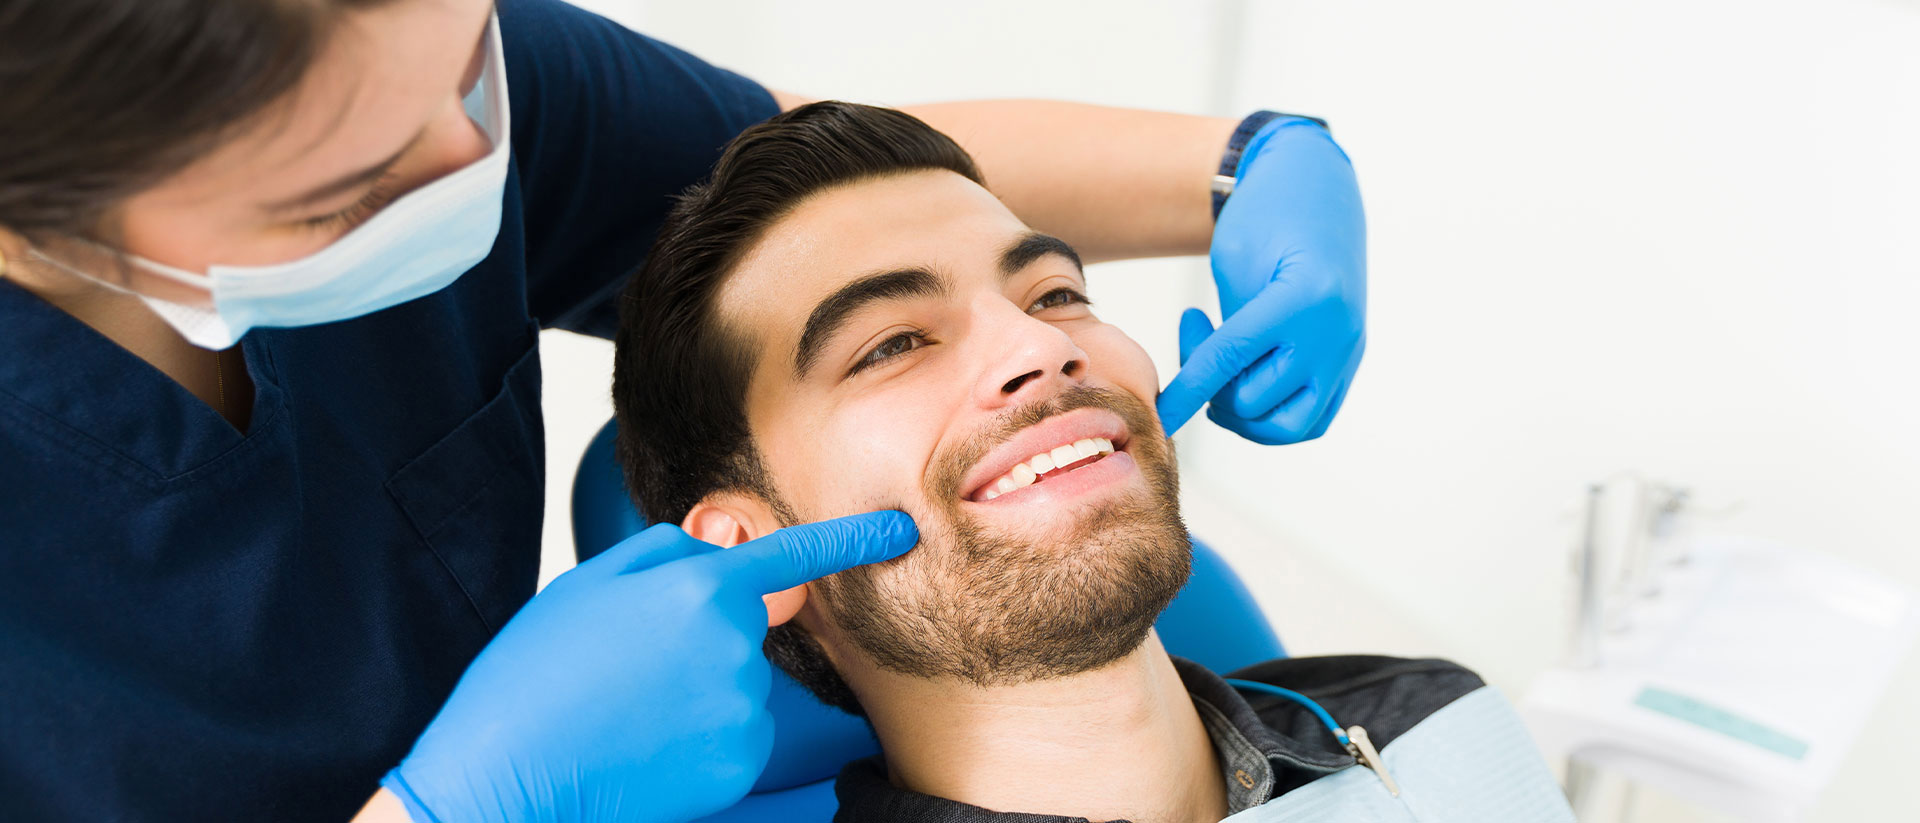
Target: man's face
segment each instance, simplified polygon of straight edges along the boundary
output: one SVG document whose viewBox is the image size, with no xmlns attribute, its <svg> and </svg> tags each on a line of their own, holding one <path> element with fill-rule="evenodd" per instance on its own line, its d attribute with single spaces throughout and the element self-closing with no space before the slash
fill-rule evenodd
<svg viewBox="0 0 1920 823">
<path fill-rule="evenodd" d="M 819 634 L 843 636 L 884 668 L 922 676 L 956 676 L 984 684 L 1071 674 L 1111 662 L 1135 648 L 1187 575 L 1189 548 L 1177 508 L 1176 479 L 1169 446 L 1152 411 L 1158 376 L 1138 344 L 1091 313 L 1080 265 L 1065 245 L 1028 229 L 986 190 L 957 174 L 930 170 L 865 181 L 815 195 L 774 225 L 737 266 L 718 295 L 722 322 L 758 353 L 746 398 L 749 427 L 777 499 L 768 503 L 778 519 L 809 521 L 893 507 L 911 514 L 922 531 L 920 548 L 897 560 L 816 581 L 803 625 Z"/>
</svg>

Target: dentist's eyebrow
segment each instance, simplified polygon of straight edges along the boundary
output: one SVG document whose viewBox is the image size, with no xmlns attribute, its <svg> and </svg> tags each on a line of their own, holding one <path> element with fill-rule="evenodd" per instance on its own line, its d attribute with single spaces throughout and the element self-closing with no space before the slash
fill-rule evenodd
<svg viewBox="0 0 1920 823">
<path fill-rule="evenodd" d="M 1072 262 L 1077 269 L 1083 269 L 1081 258 L 1069 244 L 1053 236 L 1034 231 L 1030 231 L 1023 234 L 1002 252 L 998 263 L 1003 278 L 1012 277 L 1036 260 L 1049 254 L 1061 256 Z"/>
<path fill-rule="evenodd" d="M 948 278 L 926 269 L 911 268 L 868 275 L 854 280 L 819 302 L 810 313 L 795 351 L 794 366 L 796 379 L 804 379 L 830 340 L 856 312 L 876 302 L 916 297 L 938 297 L 952 293 Z"/>
</svg>

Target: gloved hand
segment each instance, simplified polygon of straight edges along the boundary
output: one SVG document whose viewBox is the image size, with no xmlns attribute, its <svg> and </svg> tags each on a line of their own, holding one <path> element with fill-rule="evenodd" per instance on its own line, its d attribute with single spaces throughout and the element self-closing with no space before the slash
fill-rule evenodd
<svg viewBox="0 0 1920 823">
<path fill-rule="evenodd" d="M 479 654 L 407 758 L 382 781 L 417 821 L 681 821 L 716 812 L 745 796 L 769 756 L 773 727 L 765 706 L 772 673 L 760 647 L 768 624 L 762 597 L 838 571 L 902 554 L 919 540 L 913 520 L 899 512 L 885 511 L 787 528 L 723 551 L 670 525 L 653 526 L 559 577 L 527 604 Z"/>
<path fill-rule="evenodd" d="M 1263 444 L 1288 444 L 1320 437 L 1337 414 L 1364 351 L 1365 221 L 1356 180 L 1348 158 L 1323 128 L 1303 118 L 1281 117 L 1263 127 L 1246 146 L 1234 189 L 1220 215 L 1212 238 L 1211 261 L 1224 323 L 1215 331 L 1201 310 L 1189 309 L 1180 325 L 1181 369 L 1157 400 L 1163 426 L 1170 436 L 1210 399 L 1209 417 L 1223 427 Z"/>
</svg>

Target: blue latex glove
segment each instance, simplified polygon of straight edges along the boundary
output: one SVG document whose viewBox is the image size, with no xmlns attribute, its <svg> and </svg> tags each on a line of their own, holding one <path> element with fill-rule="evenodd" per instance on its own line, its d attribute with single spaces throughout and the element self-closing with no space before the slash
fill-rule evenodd
<svg viewBox="0 0 1920 823">
<path fill-rule="evenodd" d="M 670 525 L 653 526 L 561 576 L 528 603 L 480 653 L 406 759 L 382 783 L 403 801 L 414 821 L 682 821 L 719 811 L 746 794 L 768 758 L 774 725 L 765 707 L 772 672 L 760 648 L 768 626 L 762 597 L 850 567 L 898 556 L 916 544 L 919 535 L 910 517 L 890 510 L 788 528 L 722 551 Z"/>
<path fill-rule="evenodd" d="M 1181 370 L 1161 394 L 1156 405 L 1169 436 L 1207 403 L 1212 421 L 1250 440 L 1266 444 L 1288 444 L 1320 437 L 1337 414 L 1364 351 L 1365 261 L 1365 220 L 1352 164 L 1326 131 L 1307 119 L 1284 117 L 1267 124 L 1248 142 L 1239 168 L 1236 186 L 1221 212 L 1212 238 L 1211 263 L 1221 302 L 1223 325 L 1216 331 L 1201 310 L 1189 309 L 1180 322 Z"/>
</svg>

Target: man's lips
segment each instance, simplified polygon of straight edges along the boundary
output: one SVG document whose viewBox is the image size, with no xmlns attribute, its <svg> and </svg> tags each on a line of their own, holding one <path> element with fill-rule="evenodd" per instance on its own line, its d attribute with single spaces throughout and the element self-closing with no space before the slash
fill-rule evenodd
<svg viewBox="0 0 1920 823">
<path fill-rule="evenodd" d="M 1077 443 L 1103 439 L 1111 443 L 1114 452 L 1123 452 L 1131 435 L 1120 416 L 1104 408 L 1084 407 L 1050 417 L 1023 430 L 985 455 L 963 478 L 961 498 L 972 501 L 983 501 L 990 490 L 989 486 L 1021 464 L 1025 464 L 1042 454 L 1052 455 L 1063 446 L 1070 448 Z M 1040 465 L 1059 462 L 1050 457 Z"/>
</svg>

